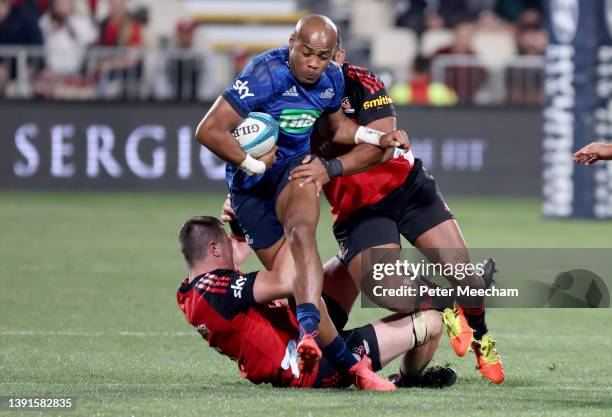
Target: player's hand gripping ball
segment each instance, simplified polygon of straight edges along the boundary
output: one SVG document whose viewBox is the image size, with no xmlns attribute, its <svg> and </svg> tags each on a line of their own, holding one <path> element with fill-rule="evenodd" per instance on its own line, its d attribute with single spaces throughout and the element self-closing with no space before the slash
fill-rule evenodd
<svg viewBox="0 0 612 417">
<path fill-rule="evenodd" d="M 250 112 L 248 116 L 233 132 L 234 136 L 240 144 L 242 150 L 254 158 L 259 158 L 272 150 L 276 143 L 278 138 L 279 129 L 278 125 L 273 117 L 267 114 L 258 112 Z"/>
</svg>

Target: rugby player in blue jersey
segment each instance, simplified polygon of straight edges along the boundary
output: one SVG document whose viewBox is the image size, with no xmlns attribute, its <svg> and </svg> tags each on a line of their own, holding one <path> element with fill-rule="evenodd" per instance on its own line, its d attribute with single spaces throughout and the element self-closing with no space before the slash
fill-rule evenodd
<svg viewBox="0 0 612 417">
<path fill-rule="evenodd" d="M 331 61 L 337 39 L 337 31 L 333 22 L 324 16 L 310 15 L 300 20 L 289 40 L 290 45 L 269 51 L 255 58 L 215 103 L 199 125 L 196 134 L 199 142 L 227 162 L 227 178 L 236 217 L 250 244 L 267 270 L 279 270 L 279 264 L 293 258 L 295 265 L 293 292 L 297 303 L 297 318 L 300 329 L 300 340 L 298 347 L 302 370 L 306 372 L 314 372 L 322 354 L 315 340 L 320 319 L 319 304 L 322 290 L 323 272 L 315 237 L 320 210 L 320 203 L 314 183 L 301 187 L 298 182 L 288 182 L 289 172 L 311 152 L 309 138 L 316 120 L 323 115 L 328 119 L 332 141 L 345 144 L 366 143 L 384 148 L 402 146 L 408 142 L 404 131 L 395 131 L 386 134 L 355 124 L 342 113 L 341 104 L 344 82 L 341 68 Z M 242 151 L 231 133 L 249 113 L 254 111 L 264 112 L 278 120 L 280 131 L 275 155 L 268 154 L 257 161 Z M 334 360 L 339 368 L 359 373 L 359 365 L 342 340 L 338 338 L 325 346 L 326 355 Z M 385 380 L 371 373 L 363 379 L 360 388 L 385 390 L 389 388 Z"/>
</svg>

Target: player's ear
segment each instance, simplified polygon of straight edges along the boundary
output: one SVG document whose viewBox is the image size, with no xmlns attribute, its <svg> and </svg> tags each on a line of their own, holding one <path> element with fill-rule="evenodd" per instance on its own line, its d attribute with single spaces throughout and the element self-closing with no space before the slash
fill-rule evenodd
<svg viewBox="0 0 612 417">
<path fill-rule="evenodd" d="M 296 35 L 294 31 L 290 36 L 289 39 L 289 48 L 291 51 L 294 47 L 295 45 L 295 39 Z"/>
<path fill-rule="evenodd" d="M 220 249 L 219 247 L 215 241 L 210 241 L 209 244 L 208 248 L 209 254 L 215 257 L 220 257 L 221 253 Z"/>
<path fill-rule="evenodd" d="M 341 66 L 343 65 L 345 61 L 346 53 L 344 49 L 337 49 L 334 54 L 334 59 L 333 59 L 337 64 Z"/>
</svg>

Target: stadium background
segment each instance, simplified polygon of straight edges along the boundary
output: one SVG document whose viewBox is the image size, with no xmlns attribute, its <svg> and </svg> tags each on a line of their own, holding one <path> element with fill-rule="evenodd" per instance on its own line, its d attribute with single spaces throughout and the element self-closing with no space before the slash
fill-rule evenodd
<svg viewBox="0 0 612 417">
<path fill-rule="evenodd" d="M 222 1 L 206 0 L 76 1 L 72 17 L 59 19 L 55 31 L 42 23 L 49 1 L 0 1 L 14 5 L 9 17 L 30 29 L 17 44 L 7 41 L 7 20 L 0 15 L 0 222 L 0 395 L 76 395 L 76 415 L 306 415 L 379 415 L 460 413 L 470 415 L 608 415 L 612 406 L 610 311 L 562 310 L 494 310 L 490 318 L 508 374 L 506 384 L 498 388 L 482 382 L 471 358 L 457 359 L 443 339 L 436 363 L 453 363 L 461 377 L 456 387 L 446 391 L 411 390 L 394 395 L 368 395 L 363 393 L 283 391 L 251 386 L 240 378 L 235 365 L 205 346 L 188 327 L 175 304 L 174 292 L 185 273 L 175 240 L 180 223 L 193 214 L 219 214 L 225 193 L 222 163 L 195 143 L 191 135 L 216 95 L 253 54 L 284 43 L 296 20 L 309 11 L 326 13 L 341 25 L 350 62 L 369 66 L 383 76 L 398 107 L 400 125 L 411 135 L 416 153 L 436 177 L 462 227 L 469 246 L 481 248 L 510 247 L 553 248 L 611 247 L 612 226 L 604 220 L 547 220 L 542 213 L 549 167 L 565 162 L 547 158 L 543 138 L 556 136 L 542 128 L 555 97 L 544 98 L 546 74 L 555 76 L 544 55 L 547 41 L 561 43 L 554 31 L 546 30 L 547 8 L 539 1 Z M 591 98 L 570 108 L 576 114 L 595 115 L 575 129 L 571 148 L 606 134 L 610 111 L 599 109 L 609 96 L 597 74 L 610 75 L 594 57 L 571 67 L 587 69 L 588 83 L 574 83 L 576 98 L 586 91 Z M 595 214 L 596 201 L 609 199 L 608 189 L 599 187 L 579 167 L 560 188 L 588 190 L 580 199 L 590 210 L 570 210 L 550 217 L 607 217 L 606 208 Z M 336 252 L 327 203 L 323 204 L 318 239 L 323 260 Z M 68 21 L 80 28 L 90 25 L 97 39 L 76 42 L 62 35 Z M 386 314 L 382 311 L 356 308 L 350 322 L 356 325 Z M 110 11 L 125 32 L 115 41 L 102 22 Z M 580 30 L 574 41 L 586 44 L 598 35 Z M 572 10 L 572 1 L 550 2 L 562 9 Z M 600 168 L 599 182 L 605 184 L 607 168 Z M 253 259 L 244 270 L 260 268 Z M 609 12 L 609 2 L 595 2 Z M 588 14 L 578 14 L 589 25 Z"/>
</svg>

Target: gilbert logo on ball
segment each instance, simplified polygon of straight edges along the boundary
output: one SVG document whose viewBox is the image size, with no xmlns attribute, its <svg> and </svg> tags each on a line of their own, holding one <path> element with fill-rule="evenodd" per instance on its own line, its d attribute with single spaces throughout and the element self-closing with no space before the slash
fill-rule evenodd
<svg viewBox="0 0 612 417">
<path fill-rule="evenodd" d="M 234 129 L 233 134 L 239 143 L 243 151 L 255 158 L 259 158 L 269 152 L 277 142 L 279 130 L 278 126 L 274 118 L 268 114 L 257 112 L 251 112 L 245 120 L 238 126 Z"/>
</svg>

